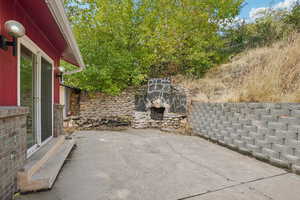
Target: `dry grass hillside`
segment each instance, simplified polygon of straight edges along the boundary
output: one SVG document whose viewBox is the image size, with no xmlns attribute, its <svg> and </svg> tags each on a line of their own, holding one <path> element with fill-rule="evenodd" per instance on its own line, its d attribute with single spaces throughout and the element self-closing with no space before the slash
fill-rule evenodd
<svg viewBox="0 0 300 200">
<path fill-rule="evenodd" d="M 204 78 L 197 80 L 188 80 L 182 77 L 176 77 L 175 81 L 192 90 L 193 98 L 195 100 L 206 102 L 300 102 L 300 34 L 292 36 L 288 41 L 279 42 L 270 47 L 252 49 L 242 53 L 234 57 L 231 62 L 214 68 L 207 73 Z"/>
</svg>

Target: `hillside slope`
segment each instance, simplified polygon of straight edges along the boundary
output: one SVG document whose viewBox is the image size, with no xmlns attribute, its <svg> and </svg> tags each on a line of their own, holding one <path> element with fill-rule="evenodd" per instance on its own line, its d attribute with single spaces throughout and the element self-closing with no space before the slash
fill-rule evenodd
<svg viewBox="0 0 300 200">
<path fill-rule="evenodd" d="M 192 99 L 205 102 L 300 102 L 300 34 L 293 36 L 287 41 L 278 42 L 271 46 L 262 48 L 252 49 L 235 56 L 229 63 L 213 68 L 206 74 L 204 78 L 197 80 L 188 80 L 182 77 L 176 77 L 176 82 L 181 84 L 191 90 L 194 98 Z"/>
</svg>

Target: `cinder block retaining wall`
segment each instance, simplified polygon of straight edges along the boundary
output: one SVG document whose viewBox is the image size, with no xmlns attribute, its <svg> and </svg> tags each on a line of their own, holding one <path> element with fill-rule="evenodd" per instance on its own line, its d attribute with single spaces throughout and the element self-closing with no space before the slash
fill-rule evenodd
<svg viewBox="0 0 300 200">
<path fill-rule="evenodd" d="M 193 133 L 218 142 L 222 144 L 240 151 L 244 153 L 248 153 L 260 159 L 263 159 L 271 163 L 292 169 L 296 172 L 300 172 L 300 104 L 277 103 L 209 103 L 192 102 L 189 118 Z"/>
<path fill-rule="evenodd" d="M 16 189 L 16 175 L 18 170 L 21 169 L 24 164 L 26 157 L 26 116 L 28 112 L 28 109 L 19 107 L 0 107 L 0 200 L 11 200 Z"/>
</svg>

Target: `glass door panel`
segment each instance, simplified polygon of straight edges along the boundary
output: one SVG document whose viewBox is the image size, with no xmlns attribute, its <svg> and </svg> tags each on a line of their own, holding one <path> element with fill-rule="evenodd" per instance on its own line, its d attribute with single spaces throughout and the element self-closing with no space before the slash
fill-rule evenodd
<svg viewBox="0 0 300 200">
<path fill-rule="evenodd" d="M 27 149 L 29 149 L 35 145 L 37 144 L 36 133 L 36 104 L 35 100 L 36 94 L 36 60 L 37 58 L 35 54 L 34 54 L 28 49 L 22 45 L 21 44 L 20 66 L 20 105 L 29 108 L 29 114 L 27 117 Z"/>
<path fill-rule="evenodd" d="M 52 125 L 53 107 L 52 84 L 52 64 L 42 57 L 41 60 L 41 136 L 42 142 L 46 140 L 50 137 L 52 136 Z"/>
</svg>

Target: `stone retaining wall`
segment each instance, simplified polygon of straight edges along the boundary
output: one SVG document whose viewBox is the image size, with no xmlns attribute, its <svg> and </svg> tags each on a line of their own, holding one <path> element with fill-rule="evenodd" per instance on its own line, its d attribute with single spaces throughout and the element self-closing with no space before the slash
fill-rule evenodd
<svg viewBox="0 0 300 200">
<path fill-rule="evenodd" d="M 280 103 L 208 103 L 192 102 L 189 119 L 193 134 L 196 134 L 220 143 L 229 147 L 254 156 L 254 157 L 268 161 L 276 165 L 289 168 L 296 172 L 300 173 L 300 104 Z"/>
<path fill-rule="evenodd" d="M 25 162 L 27 149 L 26 144 L 26 116 L 28 112 L 28 109 L 20 107 L 0 107 L 0 200 L 11 200 L 14 194 L 17 190 L 16 185 L 16 179 L 17 171 L 22 168 Z"/>
<path fill-rule="evenodd" d="M 186 122 L 186 115 L 184 114 L 170 113 L 165 113 L 164 115 L 164 119 L 162 120 L 155 120 L 151 119 L 150 114 L 149 112 L 140 112 L 136 111 L 134 114 L 134 119 L 132 123 L 132 127 L 138 129 L 157 128 L 159 128 L 163 130 L 166 129 L 180 129 L 185 130 Z"/>
<path fill-rule="evenodd" d="M 135 95 L 135 91 L 132 87 L 123 91 L 120 95 L 114 96 L 108 95 L 100 92 L 92 93 L 82 92 L 80 96 L 80 111 L 78 116 L 73 116 L 72 122 L 73 126 L 83 129 L 88 128 L 99 128 L 99 126 L 102 126 L 103 120 L 112 120 L 122 122 L 127 122 L 130 124 L 133 118 L 134 107 L 135 98 L 134 100 Z"/>
<path fill-rule="evenodd" d="M 81 92 L 76 92 L 76 90 L 71 90 L 70 98 L 70 102 L 69 109 L 70 115 L 77 116 L 79 115 L 80 111 L 80 100 Z"/>
</svg>

